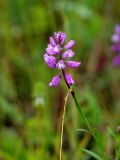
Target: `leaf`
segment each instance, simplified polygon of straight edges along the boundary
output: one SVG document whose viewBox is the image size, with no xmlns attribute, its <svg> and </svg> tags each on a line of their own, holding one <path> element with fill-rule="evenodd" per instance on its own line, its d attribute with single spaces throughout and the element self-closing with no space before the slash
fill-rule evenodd
<svg viewBox="0 0 120 160">
<path fill-rule="evenodd" d="M 114 138 L 115 138 L 115 135 L 111 129 L 111 128 L 108 127 L 107 129 L 110 135 Z"/>
<path fill-rule="evenodd" d="M 90 132 L 88 130 L 84 129 L 76 129 L 76 131 L 85 132 Z"/>
<path fill-rule="evenodd" d="M 95 160 L 103 160 L 103 158 L 102 158 L 97 154 L 96 153 L 83 148 L 80 149 L 82 150 L 91 156 L 95 158 L 97 159 Z"/>
</svg>

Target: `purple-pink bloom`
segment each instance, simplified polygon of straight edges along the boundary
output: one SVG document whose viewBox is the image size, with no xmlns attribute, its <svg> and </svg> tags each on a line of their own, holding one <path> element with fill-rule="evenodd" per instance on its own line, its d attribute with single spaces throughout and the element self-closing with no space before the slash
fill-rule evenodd
<svg viewBox="0 0 120 160">
<path fill-rule="evenodd" d="M 56 58 L 52 56 L 49 56 L 49 55 L 45 53 L 44 55 L 44 59 L 47 65 L 52 68 L 56 68 Z"/>
<path fill-rule="evenodd" d="M 59 60 L 56 66 L 58 69 L 64 69 L 66 67 L 65 64 L 63 60 Z"/>
<path fill-rule="evenodd" d="M 116 57 L 115 55 L 112 62 L 114 66 L 119 67 L 120 67 L 120 55 L 116 55 Z"/>
<path fill-rule="evenodd" d="M 52 80 L 49 84 L 49 86 L 54 87 L 56 87 L 60 82 L 61 77 L 62 76 L 58 75 L 54 77 L 53 78 Z"/>
<path fill-rule="evenodd" d="M 81 63 L 80 62 L 72 61 L 68 61 L 66 62 L 68 66 L 72 68 L 76 68 L 80 66 Z"/>
<path fill-rule="evenodd" d="M 50 37 L 49 40 L 50 40 L 50 44 L 53 46 L 56 46 L 56 43 L 53 37 Z"/>
<path fill-rule="evenodd" d="M 65 73 L 64 76 L 65 79 L 69 86 L 74 84 L 74 80 L 72 79 L 71 75 L 66 72 L 66 68 L 68 67 L 72 68 L 76 68 L 80 66 L 81 63 L 80 62 L 72 61 L 68 60 L 71 58 L 75 55 L 74 51 L 71 48 L 74 46 L 75 42 L 74 40 L 70 40 L 66 45 L 64 45 L 66 37 L 66 34 L 62 32 L 55 32 L 54 35 L 54 37 L 49 37 L 50 43 L 46 49 L 46 53 L 44 55 L 44 59 L 46 63 L 49 67 L 59 69 L 59 75 L 56 75 L 49 84 L 49 86 L 53 87 L 57 86 L 60 82 L 61 77 L 63 73 Z"/>
<path fill-rule="evenodd" d="M 62 58 L 72 58 L 73 57 L 75 53 L 70 49 L 69 49 L 62 54 Z"/>
<path fill-rule="evenodd" d="M 118 53 L 120 50 L 120 45 L 116 44 L 113 44 L 112 47 L 112 51 L 116 53 Z"/>
<path fill-rule="evenodd" d="M 61 50 L 61 47 L 58 45 L 53 46 L 50 44 L 49 43 L 47 49 L 46 47 L 46 52 L 51 55 L 59 54 Z"/>
<path fill-rule="evenodd" d="M 113 58 L 112 62 L 114 66 L 119 67 L 120 67 L 120 24 L 119 24 L 115 26 L 115 32 L 112 37 L 112 42 L 113 42 L 112 46 L 112 50 L 115 54 L 115 56 Z"/>
<path fill-rule="evenodd" d="M 55 32 L 54 35 L 56 42 L 60 44 L 61 46 L 63 44 L 66 38 L 66 34 L 62 32 Z"/>
<path fill-rule="evenodd" d="M 115 28 L 115 32 L 118 34 L 120 34 L 120 24 L 117 24 Z"/>
<path fill-rule="evenodd" d="M 112 36 L 112 43 L 113 41 L 112 47 L 112 51 L 116 53 L 120 52 L 120 25 L 119 24 L 115 26 L 115 32 Z"/>
<path fill-rule="evenodd" d="M 70 74 L 66 73 L 65 74 L 65 78 L 67 82 L 69 85 L 73 85 L 74 84 L 74 80 L 72 78 Z"/>
<path fill-rule="evenodd" d="M 73 47 L 75 45 L 75 41 L 74 40 L 70 40 L 64 47 L 65 49 L 69 49 Z"/>
<path fill-rule="evenodd" d="M 120 36 L 118 34 L 114 34 L 112 37 L 112 42 L 116 43 L 120 42 Z"/>
</svg>

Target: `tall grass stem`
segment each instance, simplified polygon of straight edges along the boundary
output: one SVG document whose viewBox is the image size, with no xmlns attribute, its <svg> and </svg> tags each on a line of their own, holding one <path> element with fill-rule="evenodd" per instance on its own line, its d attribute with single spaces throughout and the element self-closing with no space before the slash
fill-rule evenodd
<svg viewBox="0 0 120 160">
<path fill-rule="evenodd" d="M 65 103 L 64 104 L 62 118 L 61 131 L 60 145 L 60 160 L 62 160 L 62 149 L 63 139 L 63 135 L 64 123 L 65 119 L 66 107 L 67 102 L 69 94 L 71 91 L 71 89 L 69 89 L 65 98 Z"/>
</svg>

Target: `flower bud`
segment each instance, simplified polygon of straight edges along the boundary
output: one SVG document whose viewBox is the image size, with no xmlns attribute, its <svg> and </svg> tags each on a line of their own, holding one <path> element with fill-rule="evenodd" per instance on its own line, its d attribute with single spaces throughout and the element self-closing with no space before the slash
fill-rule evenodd
<svg viewBox="0 0 120 160">
<path fill-rule="evenodd" d="M 64 47 L 65 49 L 69 49 L 73 47 L 75 45 L 75 41 L 74 40 L 70 40 Z"/>
<path fill-rule="evenodd" d="M 56 66 L 58 69 L 64 69 L 65 67 L 64 61 L 63 60 L 59 60 Z"/>
<path fill-rule="evenodd" d="M 47 65 L 52 68 L 56 68 L 56 58 L 52 56 L 49 56 L 46 52 L 44 55 L 44 59 Z"/>
<path fill-rule="evenodd" d="M 62 58 L 72 58 L 73 57 L 75 53 L 70 49 L 69 49 L 63 53 Z"/>
<path fill-rule="evenodd" d="M 64 42 L 66 38 L 66 34 L 62 32 L 55 32 L 54 35 L 56 42 L 62 45 Z"/>
<path fill-rule="evenodd" d="M 72 61 L 67 61 L 67 65 L 72 68 L 76 68 L 80 66 L 81 63 L 80 62 Z"/>
<path fill-rule="evenodd" d="M 50 40 L 50 44 L 53 46 L 57 45 L 56 44 L 55 41 L 53 37 L 50 37 L 49 40 Z"/>
<path fill-rule="evenodd" d="M 74 84 L 74 80 L 72 78 L 70 74 L 66 73 L 65 74 L 65 78 L 67 82 L 69 85 L 73 85 Z"/>
<path fill-rule="evenodd" d="M 53 78 L 52 80 L 49 84 L 49 86 L 52 87 L 57 87 L 55 86 L 59 85 L 61 78 L 62 77 L 58 75 L 54 77 Z"/>
</svg>

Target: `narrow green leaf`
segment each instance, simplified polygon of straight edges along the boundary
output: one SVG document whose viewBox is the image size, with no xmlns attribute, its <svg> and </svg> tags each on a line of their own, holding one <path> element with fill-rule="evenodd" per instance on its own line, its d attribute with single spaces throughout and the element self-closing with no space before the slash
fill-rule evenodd
<svg viewBox="0 0 120 160">
<path fill-rule="evenodd" d="M 111 129 L 111 128 L 108 127 L 107 129 L 110 135 L 114 138 L 115 138 L 115 135 Z"/>
<path fill-rule="evenodd" d="M 76 131 L 85 132 L 90 132 L 88 130 L 84 129 L 76 129 Z"/>
<path fill-rule="evenodd" d="M 97 154 L 96 153 L 83 148 L 81 148 L 82 150 L 91 156 L 95 158 L 97 159 L 95 160 L 103 160 L 103 158 L 102 158 Z"/>
</svg>

